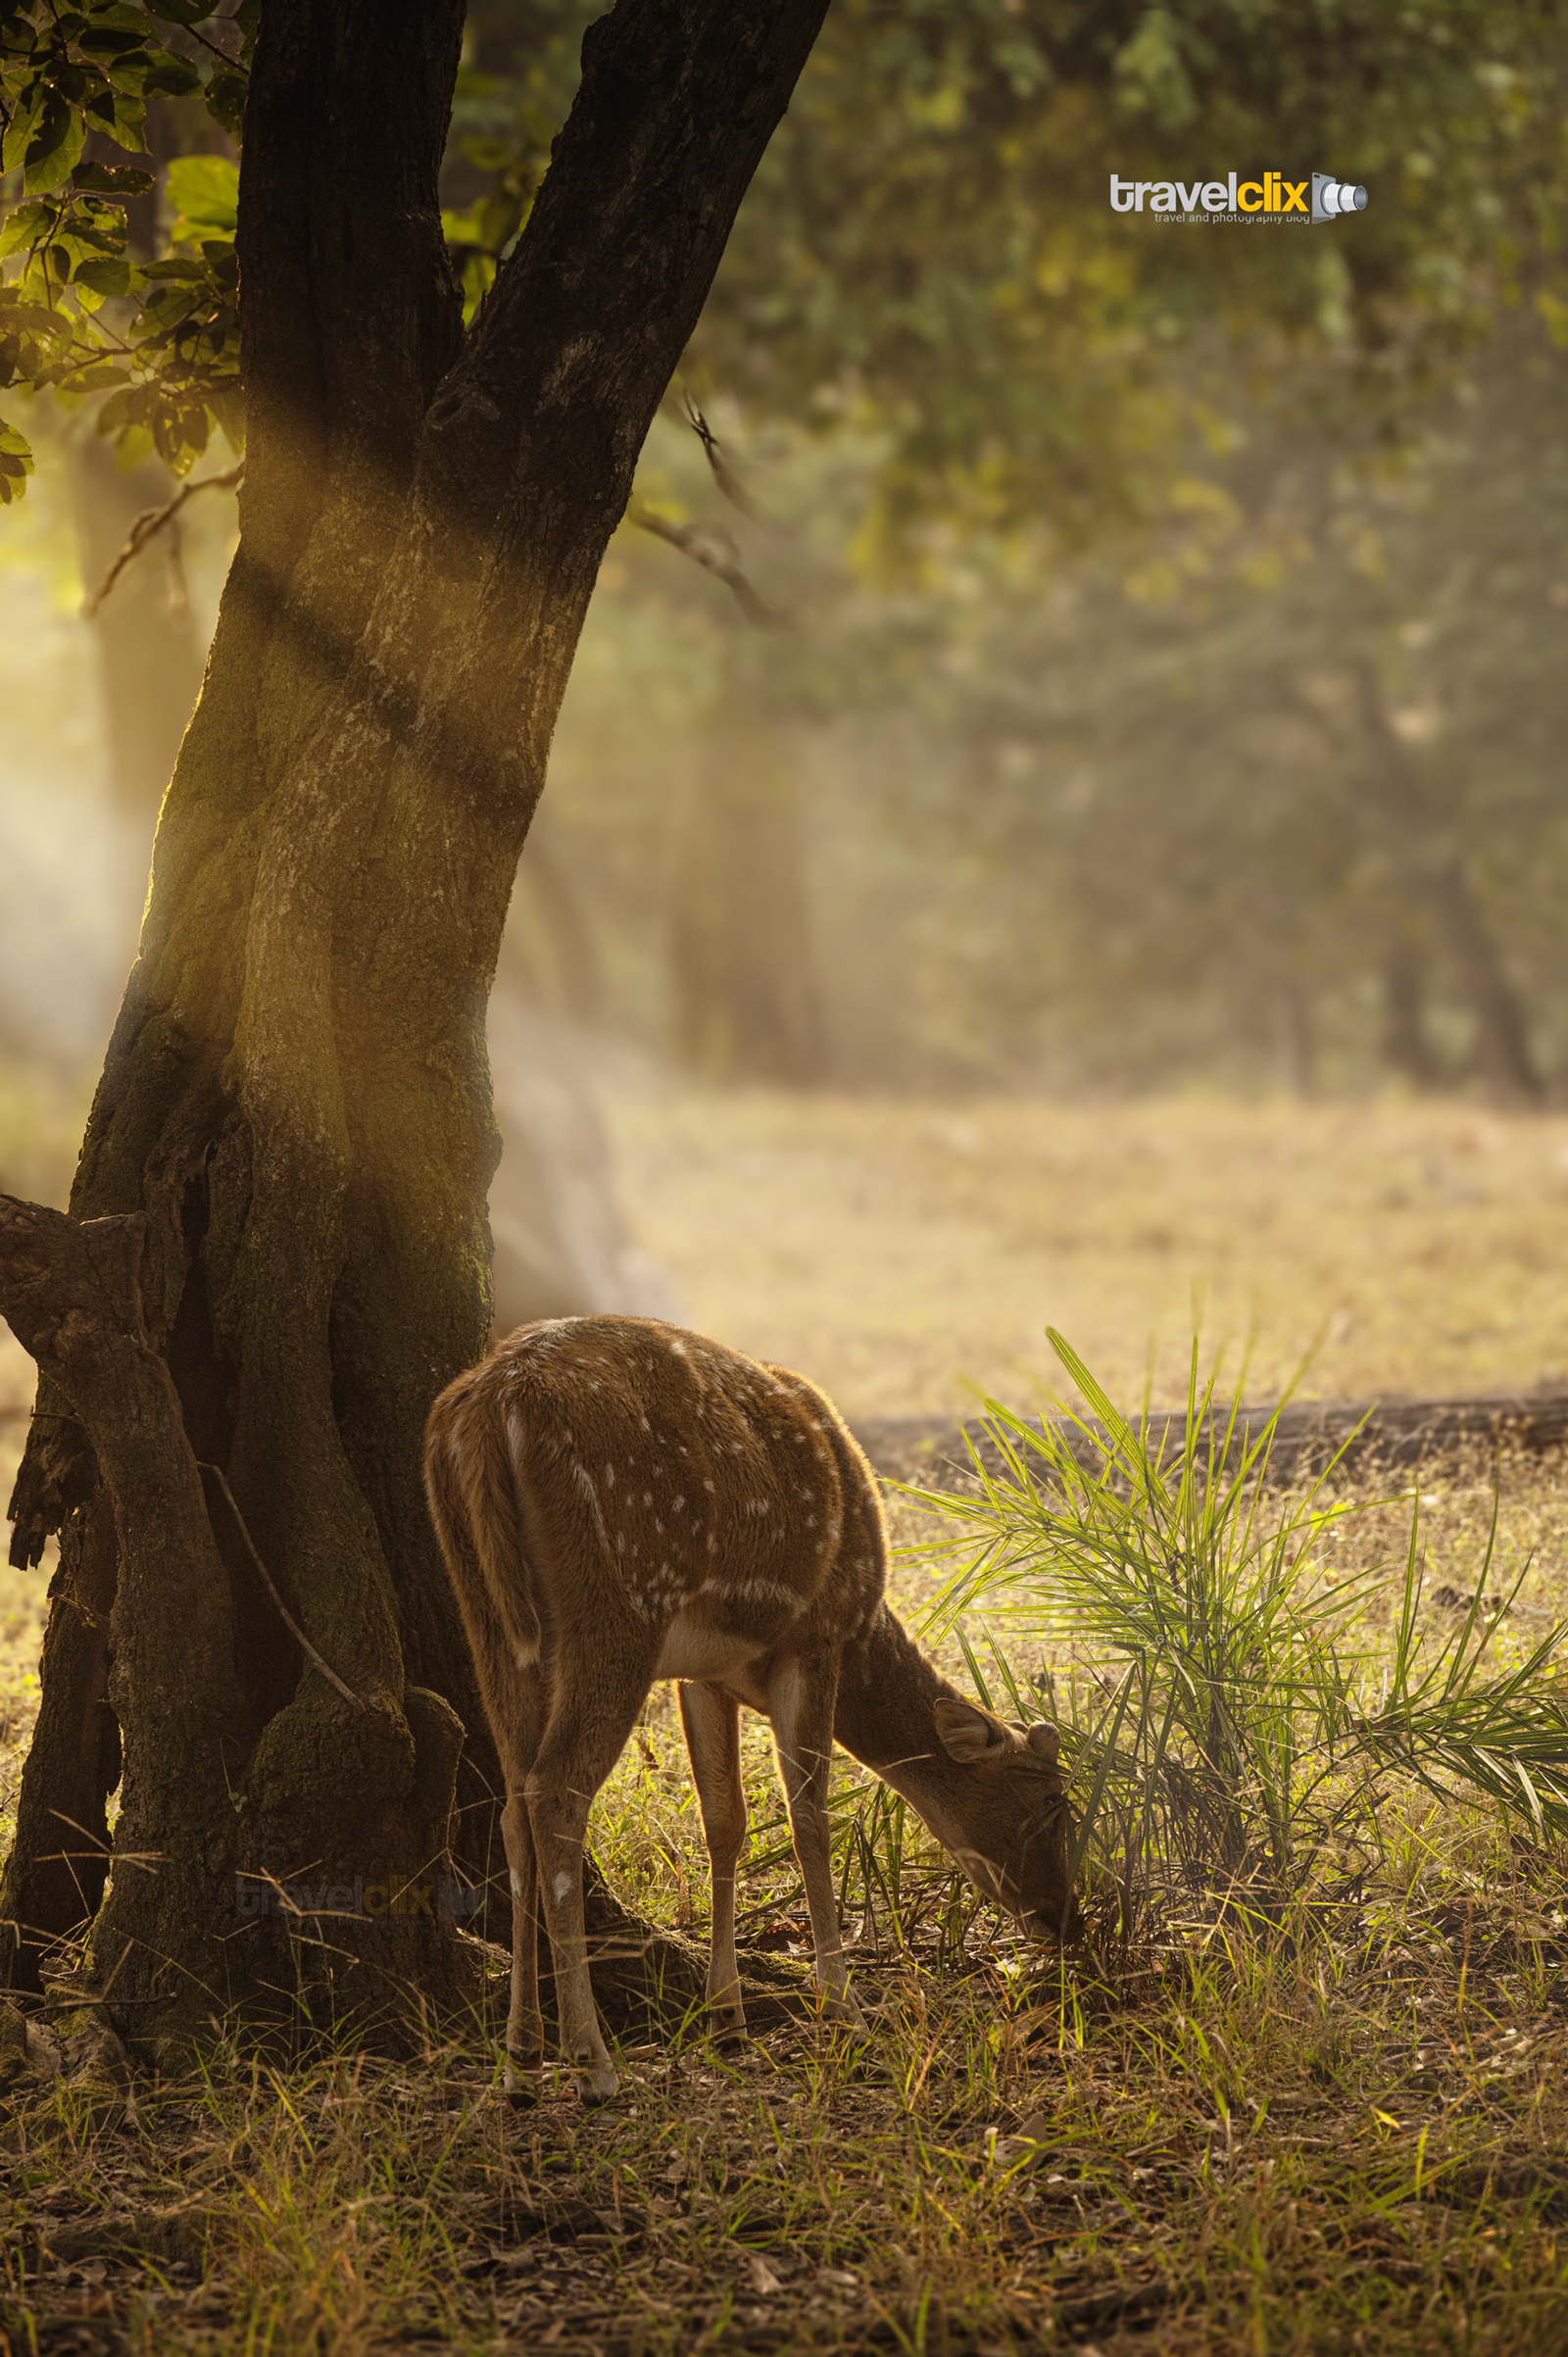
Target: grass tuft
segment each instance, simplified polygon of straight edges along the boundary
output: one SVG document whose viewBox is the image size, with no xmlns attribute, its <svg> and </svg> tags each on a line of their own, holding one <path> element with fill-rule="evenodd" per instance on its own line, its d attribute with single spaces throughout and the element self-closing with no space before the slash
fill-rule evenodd
<svg viewBox="0 0 1568 2357">
<path fill-rule="evenodd" d="M 1260 1923 L 1302 1922 L 1300 1901 L 1330 1902 L 1348 1859 L 1384 1858 L 1383 1829 L 1394 1788 L 1416 1786 L 1444 1804 L 1483 1795 L 1539 1841 L 1568 1833 L 1568 1709 L 1558 1625 L 1503 1662 L 1496 1643 L 1530 1567 L 1487 1609 L 1496 1538 L 1495 1508 L 1458 1624 L 1437 1633 L 1425 1612 L 1419 1502 L 1412 1500 L 1394 1614 L 1375 1620 L 1369 1607 L 1386 1604 L 1389 1565 L 1375 1561 L 1348 1580 L 1328 1567 L 1343 1521 L 1383 1501 L 1336 1495 L 1343 1449 L 1305 1491 L 1282 1495 L 1268 1485 L 1269 1457 L 1285 1398 L 1255 1429 L 1242 1425 L 1241 1391 L 1222 1400 L 1214 1375 L 1201 1385 L 1194 1343 L 1185 1424 L 1173 1449 L 1147 1404 L 1134 1422 L 1054 1330 L 1052 1345 L 1088 1411 L 1035 1424 L 988 1399 L 982 1421 L 1001 1470 L 972 1442 L 973 1483 L 964 1493 L 910 1493 L 959 1531 L 953 1545 L 968 1556 L 931 1602 L 929 1626 L 956 1632 L 983 1699 L 991 1689 L 959 1617 L 976 1606 L 1038 1648 L 1069 1647 L 1065 1676 L 1044 1663 L 1027 1694 L 994 1638 L 990 1648 L 1003 1702 L 1027 1719 L 1045 1697 L 1057 1715 L 1080 1813 L 1076 1849 L 1100 1934 L 1125 1944 L 1163 1936 L 1196 1907 Z"/>
</svg>

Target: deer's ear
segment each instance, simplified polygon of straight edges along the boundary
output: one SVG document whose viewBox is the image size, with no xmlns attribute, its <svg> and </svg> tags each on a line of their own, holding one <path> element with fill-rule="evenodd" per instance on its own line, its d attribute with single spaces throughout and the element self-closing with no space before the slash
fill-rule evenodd
<svg viewBox="0 0 1568 2357">
<path fill-rule="evenodd" d="M 1044 1722 L 1037 1722 L 1030 1725 L 1026 1732 L 1026 1740 L 1030 1750 L 1050 1763 L 1055 1764 L 1059 1758 L 1060 1748 L 1059 1733 L 1054 1725 Z"/>
<path fill-rule="evenodd" d="M 999 1758 L 1010 1748 L 1005 1731 L 983 1711 L 955 1697 L 941 1696 L 934 1702 L 933 1709 L 938 1735 L 949 1755 L 959 1764 L 974 1764 L 988 1758 Z"/>
</svg>

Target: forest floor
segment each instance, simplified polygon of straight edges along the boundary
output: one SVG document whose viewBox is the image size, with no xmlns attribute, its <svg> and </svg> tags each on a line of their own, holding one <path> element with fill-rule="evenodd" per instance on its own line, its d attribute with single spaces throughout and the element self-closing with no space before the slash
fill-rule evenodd
<svg viewBox="0 0 1568 2357">
<path fill-rule="evenodd" d="M 527 2110 L 498 2098 L 493 2023 L 394 2066 L 346 2051 L 288 2066 L 225 2049 L 201 2079 L 138 2084 L 130 2112 L 65 2087 L 0 2086 L 0 2353 L 508 2351 L 636 2357 L 703 2348 L 1247 2357 L 1312 2351 L 1545 2353 L 1568 2347 L 1568 1856 L 1487 1808 L 1446 1804 L 1392 1779 L 1375 1828 L 1319 1871 L 1310 1898 L 1270 1928 L 1216 1908 L 1209 1893 L 1135 1953 L 1040 1957 L 957 1894 L 938 1852 L 916 1849 L 880 1883 L 847 1842 L 843 1906 L 872 2040 L 858 2050 L 808 2011 L 737 2048 L 713 2045 L 694 2018 L 621 2049 L 621 2099 L 590 2111 L 554 2070 Z M 1253 1394 L 1278 1383 L 1321 1324 L 1331 1333 L 1307 1385 L 1318 1396 L 1454 1393 L 1568 1381 L 1568 1315 L 1544 1279 L 1568 1201 L 1568 1123 L 1439 1106 L 885 1107 L 626 1090 L 612 1112 L 628 1203 L 700 1325 L 824 1379 L 851 1416 L 961 1407 L 956 1372 L 1025 1404 L 1048 1364 L 1041 1328 L 1059 1324 L 1117 1392 L 1141 1390 L 1149 1332 L 1167 1337 L 1158 1396 L 1178 1393 L 1192 1279 L 1210 1281 L 1205 1336 L 1262 1320 Z M 1418 1504 L 1435 1637 L 1481 1579 L 1496 1502 L 1488 1593 L 1518 1591 L 1490 1643 L 1506 1662 L 1568 1611 L 1568 1485 L 1561 1459 L 1510 1457 L 1361 1482 L 1335 1573 L 1373 1581 L 1369 1624 L 1386 1623 Z M 659 1693 L 596 1810 L 595 1846 L 628 1904 L 701 1937 L 708 1894 L 699 1830 L 669 1697 Z M 743 1940 L 805 1967 L 808 1945 L 760 1726 L 745 1748 L 754 1826 Z M 0 1838 L 33 1711 L 43 1575 L 0 1571 Z M 895 1500 L 898 1600 L 916 1618 L 936 1578 L 929 1522 Z M 25 1404 L 27 1361 L 0 1346 L 0 1411 Z M 846 1821 L 865 1795 L 849 1768 L 837 1787 Z M 1 1479 L 22 1436 L 0 1421 Z"/>
</svg>

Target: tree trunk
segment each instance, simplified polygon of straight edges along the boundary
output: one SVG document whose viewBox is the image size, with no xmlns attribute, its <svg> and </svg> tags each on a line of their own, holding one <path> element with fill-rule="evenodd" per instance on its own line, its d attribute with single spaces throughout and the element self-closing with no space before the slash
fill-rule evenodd
<svg viewBox="0 0 1568 2357">
<path fill-rule="evenodd" d="M 1306 1101 L 1314 1094 L 1316 1075 L 1316 1047 L 1309 995 L 1298 976 L 1287 975 L 1276 982 L 1273 1000 L 1275 1060 L 1279 1086 L 1284 1093 Z"/>
<path fill-rule="evenodd" d="M 624 0 L 586 36 L 583 83 L 524 234 L 466 339 L 441 239 L 436 181 L 462 33 L 461 0 L 266 0 L 246 118 L 239 236 L 249 442 L 240 537 L 202 695 L 162 814 L 149 910 L 61 1231 L 13 1217 L 0 1244 L 0 1301 L 46 1374 L 14 1505 L 19 1559 L 63 1529 L 69 1563 L 85 1566 L 108 1494 L 120 1558 L 106 1673 L 126 1760 L 110 1885 L 92 1928 L 92 1962 L 117 2026 L 150 2045 L 199 2037 L 216 2009 L 439 2009 L 465 1998 L 464 1951 L 439 1914 L 448 1849 L 478 1880 L 494 1863 L 495 1758 L 419 1487 L 420 1433 L 429 1399 L 482 1350 L 490 1310 L 484 1198 L 495 1156 L 482 1026 L 508 898 L 583 615 L 648 425 L 701 307 L 742 194 L 816 32 L 819 0 L 731 10 L 723 0 Z M 42 1941 L 68 1928 L 38 1842 L 71 1760 L 78 1798 L 108 1772 L 80 1768 L 102 1662 L 65 1634 L 85 1575 L 62 1573 L 58 1737 L 33 1748 L 0 1911 L 27 1925 L 12 1977 L 35 1979 Z"/>
<path fill-rule="evenodd" d="M 1476 1023 L 1475 1067 L 1492 1089 L 1502 1098 L 1535 1102 L 1543 1088 L 1530 1052 L 1527 1027 L 1517 994 L 1478 908 L 1462 857 L 1425 783 L 1390 723 L 1373 670 L 1361 665 L 1357 674 L 1363 716 L 1376 751 L 1371 789 L 1407 895 L 1429 915 L 1438 937 L 1448 951 Z"/>
<path fill-rule="evenodd" d="M 797 781 L 777 736 L 732 710 L 714 725 L 696 759 L 689 799 L 676 836 L 670 908 L 669 951 L 675 1053 L 691 1067 L 717 1081 L 760 1080 L 802 1086 L 822 1079 L 827 1060 L 811 945 Z"/>
<path fill-rule="evenodd" d="M 1426 959 L 1422 947 L 1402 930 L 1392 935 L 1384 960 L 1384 1014 L 1383 1053 L 1386 1062 L 1419 1089 L 1436 1087 L 1441 1073 L 1426 1032 Z"/>
</svg>

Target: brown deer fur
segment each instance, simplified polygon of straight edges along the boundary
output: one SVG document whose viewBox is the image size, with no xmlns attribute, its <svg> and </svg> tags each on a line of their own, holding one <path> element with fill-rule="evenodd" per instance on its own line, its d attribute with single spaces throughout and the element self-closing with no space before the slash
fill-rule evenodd
<svg viewBox="0 0 1568 2357">
<path fill-rule="evenodd" d="M 431 1511 L 464 1617 L 509 1789 L 502 1824 L 514 1895 L 514 1973 L 508 2038 L 509 2076 L 541 2060 L 535 1912 L 542 1901 L 556 1968 L 562 2040 L 590 2098 L 615 2090 L 587 1972 L 581 1870 L 590 1804 L 625 1743 L 655 1679 L 675 1678 L 713 1878 L 710 2008 L 722 2028 L 744 2027 L 735 1944 L 735 1868 L 747 1831 L 737 1725 L 742 1702 L 769 1717 L 810 1915 L 824 2011 L 858 2024 L 839 1939 L 825 1804 L 833 1738 L 907 1798 L 972 1880 L 1037 1933 L 1057 1937 L 1072 1921 L 1067 1812 L 1053 1728 L 1013 1729 L 959 1696 L 913 1645 L 884 1601 L 886 1541 L 879 1490 L 864 1457 L 826 1397 L 803 1378 L 656 1320 L 593 1316 L 540 1321 L 520 1329 L 439 1396 L 427 1423 L 425 1473 Z"/>
</svg>

